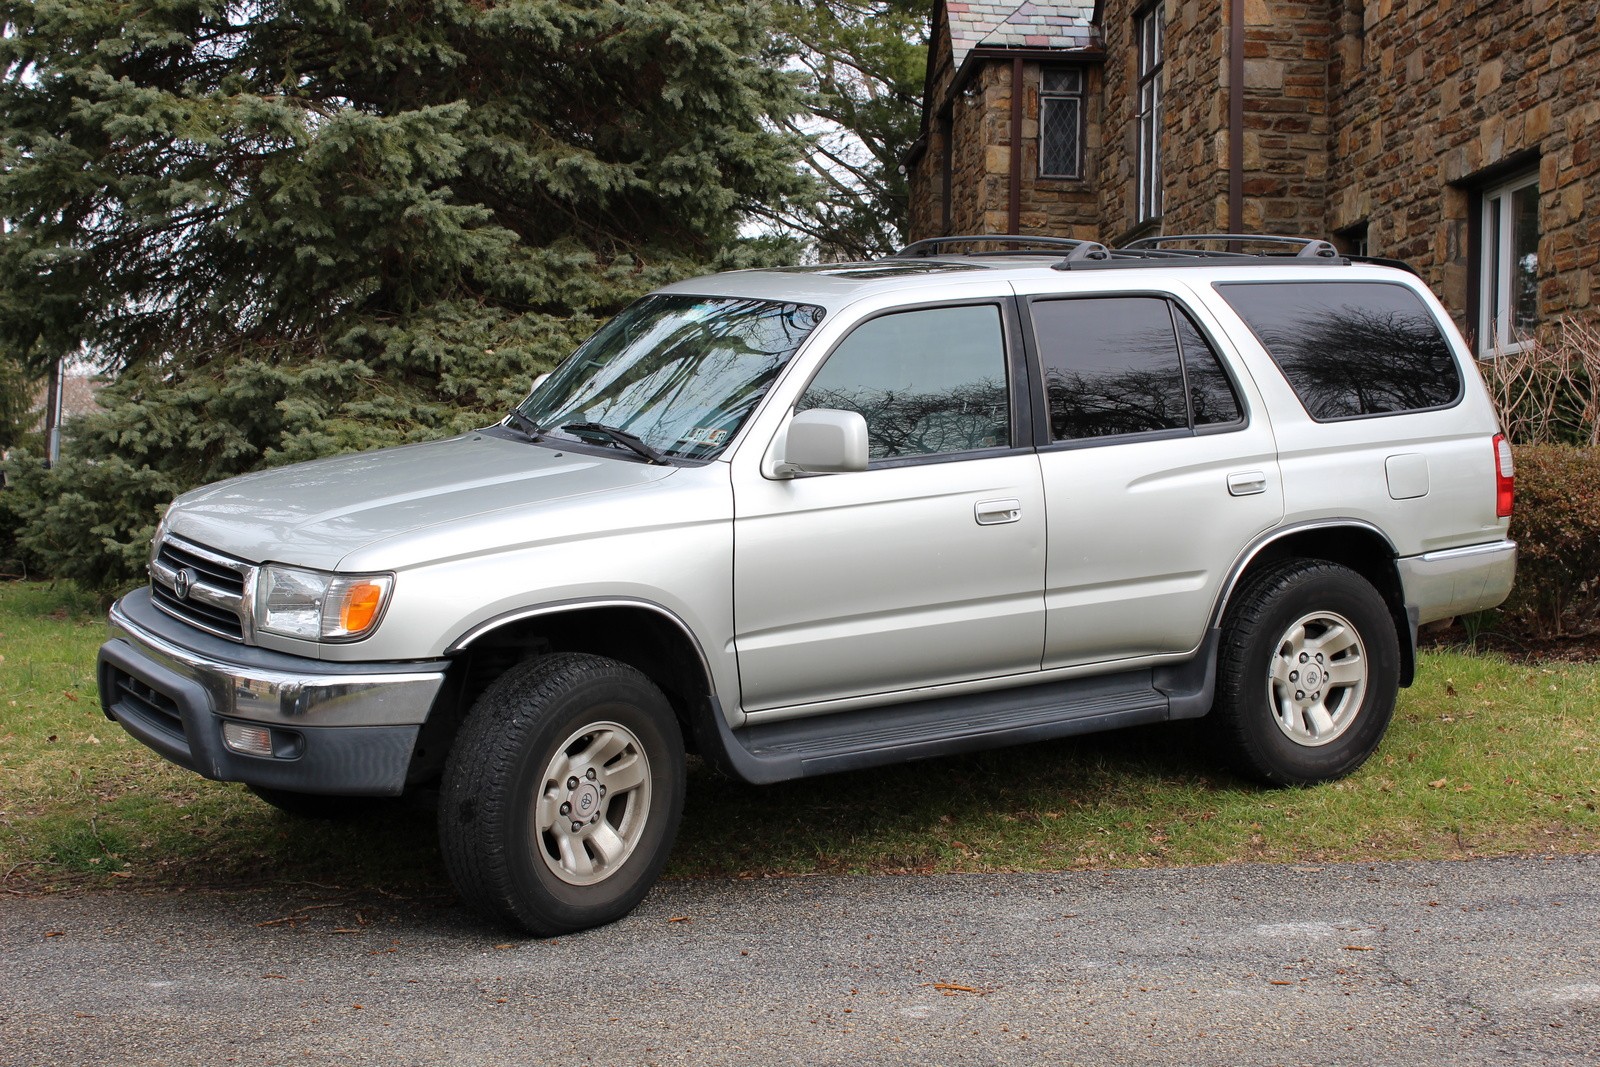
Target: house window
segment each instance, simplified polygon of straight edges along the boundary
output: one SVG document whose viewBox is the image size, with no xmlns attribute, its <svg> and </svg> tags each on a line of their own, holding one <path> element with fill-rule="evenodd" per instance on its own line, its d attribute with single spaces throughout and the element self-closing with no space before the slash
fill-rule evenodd
<svg viewBox="0 0 1600 1067">
<path fill-rule="evenodd" d="M 1164 3 L 1157 3 L 1136 18 L 1138 46 L 1137 67 L 1138 76 L 1137 149 L 1138 183 L 1137 221 L 1142 223 L 1158 219 L 1164 211 L 1161 148 L 1161 132 L 1163 121 L 1162 78 L 1164 67 L 1164 49 L 1163 42 L 1165 27 Z"/>
<path fill-rule="evenodd" d="M 1343 254 L 1361 257 L 1369 256 L 1369 223 L 1364 221 L 1335 231 L 1335 244 Z"/>
<path fill-rule="evenodd" d="M 1517 351 L 1528 340 L 1538 323 L 1537 304 L 1538 246 L 1539 234 L 1537 172 L 1525 174 L 1486 190 L 1482 195 L 1478 301 L 1479 305 L 1478 340 L 1480 355 L 1489 356 L 1498 351 Z"/>
<path fill-rule="evenodd" d="M 1080 179 L 1083 171 L 1084 73 L 1082 67 L 1045 66 L 1042 71 L 1039 120 L 1039 164 L 1041 177 L 1069 179 Z"/>
</svg>

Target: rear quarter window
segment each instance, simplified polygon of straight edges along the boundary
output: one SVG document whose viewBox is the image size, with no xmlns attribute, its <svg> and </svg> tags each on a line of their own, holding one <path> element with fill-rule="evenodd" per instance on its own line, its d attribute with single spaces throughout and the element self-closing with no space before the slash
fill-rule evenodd
<svg viewBox="0 0 1600 1067">
<path fill-rule="evenodd" d="M 1456 402 L 1463 391 L 1459 367 L 1438 322 L 1417 294 L 1403 285 L 1381 282 L 1267 282 L 1259 283 L 1217 283 L 1216 289 L 1250 327 L 1297 395 L 1309 415 L 1318 422 L 1444 408 Z"/>
</svg>

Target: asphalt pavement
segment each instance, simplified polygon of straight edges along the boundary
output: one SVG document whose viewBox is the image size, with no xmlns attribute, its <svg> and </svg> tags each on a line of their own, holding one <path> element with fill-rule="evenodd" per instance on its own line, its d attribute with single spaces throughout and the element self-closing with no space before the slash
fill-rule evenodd
<svg viewBox="0 0 1600 1067">
<path fill-rule="evenodd" d="M 522 940 L 482 925 L 449 900 L 372 899 L 309 884 L 294 892 L 0 897 L 0 1066 L 185 1064 L 589 1064 L 844 1065 L 1139 1064 L 1186 1065 L 1600 1064 L 1600 856 L 1432 863 L 1226 867 L 1040 875 L 824 878 L 664 883 L 623 923 L 552 941 Z"/>
</svg>

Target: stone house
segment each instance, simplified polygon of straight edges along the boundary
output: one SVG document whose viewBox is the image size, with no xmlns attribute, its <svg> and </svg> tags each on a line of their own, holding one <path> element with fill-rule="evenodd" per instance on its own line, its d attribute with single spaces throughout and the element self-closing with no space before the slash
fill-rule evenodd
<svg viewBox="0 0 1600 1067">
<path fill-rule="evenodd" d="M 921 136 L 906 159 L 913 201 L 908 238 L 981 233 L 1090 237 L 1113 244 L 1157 234 L 1240 232 L 1330 237 L 1346 252 L 1404 259 L 1428 279 L 1482 353 L 1517 342 L 1541 324 L 1596 307 L 1600 234 L 1600 0 L 1095 0 L 936 0 Z"/>
</svg>

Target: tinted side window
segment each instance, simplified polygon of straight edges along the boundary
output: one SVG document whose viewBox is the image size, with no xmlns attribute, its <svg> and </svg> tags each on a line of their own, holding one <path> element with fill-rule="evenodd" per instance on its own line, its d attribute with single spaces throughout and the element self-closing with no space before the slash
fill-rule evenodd
<svg viewBox="0 0 1600 1067">
<path fill-rule="evenodd" d="M 1290 383 L 1310 416 L 1320 421 L 1427 409 L 1451 404 L 1461 393 L 1459 370 L 1437 322 L 1417 295 L 1402 285 L 1377 282 L 1218 283 L 1217 289 L 1250 327 Z"/>
<path fill-rule="evenodd" d="M 908 311 L 882 316 L 862 324 L 839 344 L 797 404 L 797 409 L 830 408 L 861 412 L 868 425 L 870 458 L 879 459 L 958 452 L 1011 445 L 1012 440 L 1005 346 L 1000 309 L 993 304 Z"/>
<path fill-rule="evenodd" d="M 1186 312 L 1176 308 L 1174 318 L 1183 358 L 1194 425 L 1199 426 L 1228 424 L 1242 422 L 1242 413 L 1236 394 L 1215 350 Z"/>
<path fill-rule="evenodd" d="M 1118 297 L 1034 301 L 1030 307 L 1043 366 L 1053 440 L 1071 440 L 1184 428 L 1190 426 L 1182 364 L 1167 301 L 1158 297 Z"/>
</svg>

